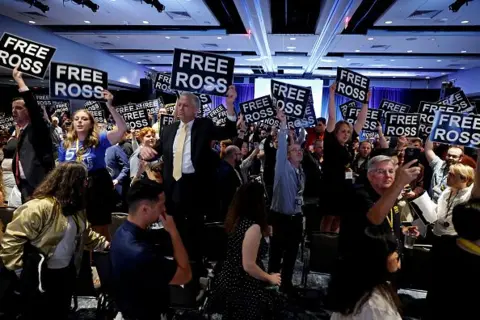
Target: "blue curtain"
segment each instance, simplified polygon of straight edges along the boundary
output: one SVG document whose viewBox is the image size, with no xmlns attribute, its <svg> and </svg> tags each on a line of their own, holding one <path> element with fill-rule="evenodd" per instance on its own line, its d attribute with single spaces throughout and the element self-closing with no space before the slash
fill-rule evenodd
<svg viewBox="0 0 480 320">
<path fill-rule="evenodd" d="M 238 97 L 237 98 L 235 105 L 235 109 L 238 114 L 239 112 L 239 102 L 243 102 L 251 100 L 254 98 L 254 84 L 235 84 L 236 89 Z M 225 106 L 225 102 L 226 98 L 225 97 L 215 96 L 211 95 L 212 103 L 211 108 L 213 109 L 222 104 Z"/>
</svg>

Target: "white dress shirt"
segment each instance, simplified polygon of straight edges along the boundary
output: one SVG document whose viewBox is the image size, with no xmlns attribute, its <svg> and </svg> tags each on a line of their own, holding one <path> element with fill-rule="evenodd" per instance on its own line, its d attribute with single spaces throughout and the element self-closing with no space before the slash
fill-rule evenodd
<svg viewBox="0 0 480 320">
<path fill-rule="evenodd" d="M 175 157 L 176 149 L 178 145 L 178 137 L 180 133 L 180 130 L 183 130 L 183 127 L 186 126 L 188 127 L 187 131 L 184 145 L 182 161 L 183 161 L 182 166 L 182 174 L 188 174 L 195 173 L 195 169 L 192 162 L 191 155 L 191 147 L 192 149 L 191 143 L 192 127 L 195 119 L 187 123 L 180 122 L 179 128 L 178 128 L 174 139 L 173 150 L 173 162 L 175 162 Z M 236 116 L 227 115 L 227 120 L 235 122 L 236 120 Z"/>
</svg>

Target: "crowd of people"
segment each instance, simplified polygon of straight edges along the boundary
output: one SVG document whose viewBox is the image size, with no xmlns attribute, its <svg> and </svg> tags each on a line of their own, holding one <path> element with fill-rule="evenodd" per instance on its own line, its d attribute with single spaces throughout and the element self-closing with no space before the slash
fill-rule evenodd
<svg viewBox="0 0 480 320">
<path fill-rule="evenodd" d="M 206 273 L 205 223 L 223 221 L 226 243 L 218 243 L 222 257 L 215 267 L 215 278 L 206 312 L 223 314 L 224 319 L 284 319 L 285 300 L 296 295 L 293 277 L 299 246 L 315 232 L 338 233 L 339 247 L 337 267 L 331 277 L 326 302 L 333 319 L 401 319 L 402 309 L 397 291 L 406 235 L 431 245 L 431 283 L 427 298 L 426 319 L 473 319 L 479 316 L 475 304 L 479 282 L 476 271 L 480 265 L 480 175 L 475 153 L 458 146 L 435 145 L 427 138 L 385 137 L 378 125 L 378 139 L 358 141 L 367 118 L 368 102 L 363 105 L 354 125 L 336 119 L 335 84 L 330 87 L 328 119 L 319 118 L 313 128 L 288 128 L 286 115 L 278 109 L 279 127 L 267 128 L 259 124 L 246 125 L 242 116 L 235 113 L 236 93 L 234 85 L 229 88 L 226 99 L 227 120 L 225 126 L 216 126 L 210 119 L 198 117 L 200 99 L 193 93 L 180 93 L 174 110 L 175 122 L 167 126 L 160 126 L 160 115 L 167 112 L 161 107 L 150 127 L 131 131 L 115 107 L 113 94 L 103 91 L 107 109 L 115 125 L 109 132 L 84 108 L 70 115 L 50 117 L 37 103 L 19 71 L 15 69 L 12 76 L 19 88 L 19 96 L 11 102 L 15 128 L 4 136 L 0 203 L 16 208 L 12 221 L 2 228 L 0 246 L 0 302 L 22 312 L 22 319 L 67 319 L 77 277 L 83 266 L 92 263 L 88 250 L 108 251 L 112 270 L 112 299 L 125 320 L 162 319 L 169 311 L 169 285 L 191 285 L 194 291 L 200 291 L 200 279 Z M 426 193 L 431 199 L 435 221 L 422 233 L 414 222 L 423 214 L 414 202 Z M 110 234 L 113 212 L 128 212 L 128 217 L 114 234 Z M 168 235 L 168 241 L 160 244 L 152 237 L 152 225 L 159 225 Z M 405 155 L 412 149 L 418 149 L 419 158 L 411 159 Z"/>
</svg>

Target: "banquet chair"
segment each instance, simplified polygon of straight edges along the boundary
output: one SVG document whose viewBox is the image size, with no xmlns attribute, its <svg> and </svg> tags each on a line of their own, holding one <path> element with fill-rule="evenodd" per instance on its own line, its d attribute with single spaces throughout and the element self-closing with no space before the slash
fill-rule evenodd
<svg viewBox="0 0 480 320">
<path fill-rule="evenodd" d="M 311 238 L 309 250 L 309 254 L 305 254 L 304 259 L 304 263 L 302 275 L 302 284 L 305 289 L 306 287 L 309 273 L 331 274 L 335 267 L 338 256 L 338 233 L 318 232 L 313 232 Z"/>
</svg>

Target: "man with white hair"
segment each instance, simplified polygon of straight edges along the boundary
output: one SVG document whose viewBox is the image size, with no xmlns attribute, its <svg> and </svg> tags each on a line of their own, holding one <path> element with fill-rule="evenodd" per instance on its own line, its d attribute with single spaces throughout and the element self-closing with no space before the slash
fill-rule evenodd
<svg viewBox="0 0 480 320">
<path fill-rule="evenodd" d="M 351 205 L 350 214 L 342 218 L 342 222 L 340 230 L 339 249 L 342 255 L 349 255 L 355 253 L 360 253 L 365 250 L 362 246 L 365 228 L 373 225 L 377 226 L 382 232 L 395 234 L 398 240 L 402 241 L 402 229 L 400 223 L 400 211 L 397 205 L 398 198 L 407 184 L 416 179 L 420 172 L 420 168 L 414 164 L 418 161 L 414 160 L 395 170 L 395 165 L 391 158 L 387 156 L 379 155 L 371 159 L 368 163 L 367 178 L 368 182 L 356 189 L 352 200 L 350 199 Z"/>
</svg>

